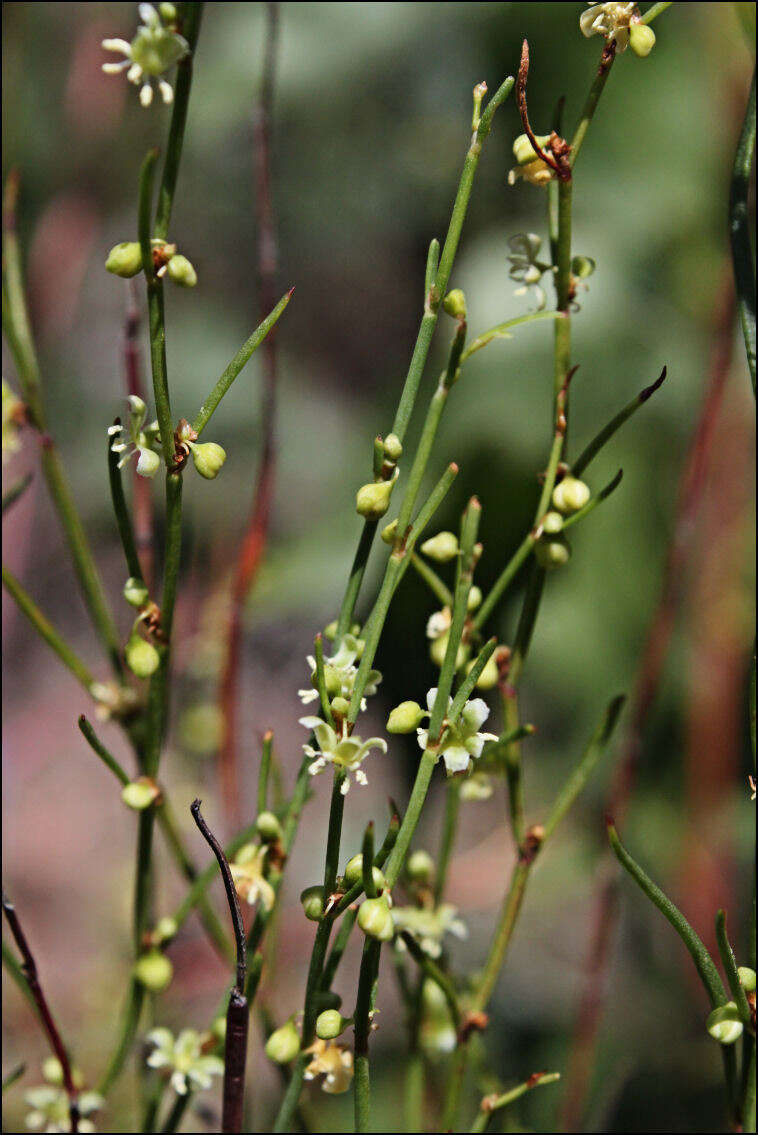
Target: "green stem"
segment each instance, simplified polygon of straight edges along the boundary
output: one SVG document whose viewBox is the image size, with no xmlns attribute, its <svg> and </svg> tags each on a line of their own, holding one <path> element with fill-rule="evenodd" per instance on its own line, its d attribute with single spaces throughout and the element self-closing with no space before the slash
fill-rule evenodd
<svg viewBox="0 0 758 1135">
<path fill-rule="evenodd" d="M 478 1114 L 469 1132 L 486 1132 L 494 1112 L 510 1105 L 535 1087 L 552 1083 L 560 1079 L 560 1073 L 537 1073 L 522 1084 L 498 1096 L 492 1097 L 486 1097 L 481 1106 Z"/>
<path fill-rule="evenodd" d="M 259 815 L 267 810 L 268 783 L 271 764 L 273 741 L 273 734 L 270 730 L 263 736 L 261 762 L 259 772 L 257 791 L 257 811 Z"/>
<path fill-rule="evenodd" d="M 445 974 L 432 958 L 423 950 L 410 933 L 404 932 L 400 935 L 410 954 L 426 976 L 432 980 L 440 989 L 444 995 L 456 1032 L 460 1029 L 461 1022 L 461 1011 L 453 984 L 449 976 Z"/>
<path fill-rule="evenodd" d="M 601 60 L 581 114 L 580 120 L 571 142 L 571 149 L 569 160 L 572 170 L 595 112 L 615 59 L 615 50 L 610 50 L 607 44 L 603 49 Z"/>
<path fill-rule="evenodd" d="M 143 582 L 141 565 L 140 564 L 131 520 L 126 502 L 119 463 L 119 455 L 112 450 L 110 435 L 108 439 L 107 459 L 111 499 L 119 533 L 130 577 Z"/>
<path fill-rule="evenodd" d="M 728 938 L 725 911 L 722 909 L 717 912 L 715 922 L 717 943 L 721 959 L 733 1000 L 735 1001 L 740 1017 L 744 1024 L 749 1024 L 751 1019 L 751 1012 L 745 991 L 740 981 L 736 960 Z"/>
<path fill-rule="evenodd" d="M 368 1040 L 370 1035 L 372 994 L 377 977 L 382 942 L 366 937 L 364 944 L 354 1017 L 355 1023 L 354 1066 L 354 1099 L 355 1131 L 364 1132 L 369 1131 L 370 1113 L 370 1073 Z"/>
<path fill-rule="evenodd" d="M 749 198 L 750 177 L 755 149 L 756 121 L 756 82 L 754 70 L 747 106 L 734 161 L 730 192 L 729 221 L 738 312 L 742 329 L 754 394 L 756 390 L 756 326 L 755 267 L 750 235 Z"/>
<path fill-rule="evenodd" d="M 494 990 L 520 911 L 530 871 L 531 863 L 521 860 L 514 870 L 508 892 L 505 898 L 491 947 L 472 1001 L 473 1011 L 483 1011 L 488 1003 Z"/>
<path fill-rule="evenodd" d="M 642 15 L 641 23 L 646 24 L 650 24 L 657 16 L 661 14 L 671 6 L 672 0 L 662 0 L 662 2 L 655 3 Z"/>
<path fill-rule="evenodd" d="M 30 989 L 28 981 L 20 964 L 10 948 L 5 941 L 2 941 L 2 963 L 9 975 L 23 995 L 29 1005 L 38 1016 L 39 1008 Z"/>
<path fill-rule="evenodd" d="M 340 611 L 334 644 L 338 645 L 344 634 L 348 632 L 353 621 L 354 612 L 372 545 L 378 522 L 374 520 L 366 520 L 361 535 L 351 569 L 345 593 Z"/>
<path fill-rule="evenodd" d="M 599 432 L 585 448 L 577 459 L 572 462 L 571 471 L 574 476 L 579 478 L 598 453 L 618 430 L 652 395 L 664 383 L 668 369 L 664 367 L 660 376 L 654 383 L 646 387 L 631 399 L 613 419 L 604 427 Z"/>
<path fill-rule="evenodd" d="M 40 636 L 57 655 L 62 662 L 89 693 L 95 680 L 90 671 L 67 644 L 42 613 L 35 603 L 12 573 L 3 564 L 2 571 L 2 582 L 9 594 Z"/>
<path fill-rule="evenodd" d="M 97 1087 L 99 1094 L 106 1096 L 118 1078 L 129 1054 L 136 1034 L 144 998 L 144 987 L 132 977 L 130 984 L 125 1008 L 122 1017 L 119 1040 L 116 1049 L 106 1070 Z"/>
<path fill-rule="evenodd" d="M 10 486 L 10 488 L 2 494 L 2 516 L 19 500 L 31 483 L 33 479 L 33 474 L 29 473 L 20 478 Z"/>
<path fill-rule="evenodd" d="M 78 720 L 79 729 L 94 752 L 119 781 L 124 786 L 130 783 L 130 777 L 119 763 L 106 748 L 98 738 L 92 726 L 85 716 L 81 715 Z"/>
<path fill-rule="evenodd" d="M 452 607 L 453 598 L 452 593 L 432 568 L 416 553 L 412 552 L 410 556 L 410 562 L 420 577 L 443 606 Z"/>
<path fill-rule="evenodd" d="M 155 228 L 155 236 L 164 240 L 168 234 L 182 150 L 192 80 L 194 55 L 199 33 L 203 4 L 195 1 L 182 4 L 182 17 L 181 32 L 189 46 L 189 52 L 178 63 L 170 128 L 165 161 L 159 194 Z"/>
<path fill-rule="evenodd" d="M 510 329 L 524 324 L 547 319 L 555 319 L 561 317 L 561 313 L 557 311 L 543 311 L 515 317 L 488 330 L 477 337 L 470 344 L 463 352 L 460 360 L 461 364 L 468 360 L 472 355 L 483 348 L 494 339 L 509 339 L 513 337 L 508 333 Z"/>
<path fill-rule="evenodd" d="M 454 842 L 460 805 L 461 780 L 452 777 L 447 784 L 445 814 L 439 852 L 436 865 L 434 895 L 435 906 L 439 905 L 443 897 L 446 881 L 448 868 Z"/>
</svg>

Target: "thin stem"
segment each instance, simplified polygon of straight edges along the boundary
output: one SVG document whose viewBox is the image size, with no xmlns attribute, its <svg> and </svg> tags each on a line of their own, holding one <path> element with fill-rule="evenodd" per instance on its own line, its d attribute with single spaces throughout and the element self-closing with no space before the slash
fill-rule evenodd
<svg viewBox="0 0 758 1135">
<path fill-rule="evenodd" d="M 604 45 L 595 78 L 592 84 L 582 111 L 579 123 L 572 139 L 569 160 L 572 169 L 575 163 L 609 75 L 615 58 L 616 42 L 612 40 Z"/>
<path fill-rule="evenodd" d="M 370 1075 L 368 1042 L 371 1028 L 371 1006 L 373 990 L 377 977 L 381 947 L 381 942 L 367 936 L 364 943 L 354 1018 L 355 1022 L 354 1065 L 354 1099 L 355 1131 L 364 1132 L 369 1131 L 370 1115 Z"/>
<path fill-rule="evenodd" d="M 109 1064 L 98 1085 L 97 1090 L 101 1095 L 106 1096 L 120 1075 L 131 1049 L 138 1026 L 145 994 L 144 986 L 133 977 L 130 982 L 126 1002 L 122 1015 L 117 1045 Z"/>
<path fill-rule="evenodd" d="M 192 1099 L 192 1093 L 188 1091 L 183 1095 L 176 1094 L 171 1108 L 161 1128 L 162 1135 L 170 1135 L 178 1130 L 181 1121 Z"/>
<path fill-rule="evenodd" d="M 748 201 L 751 172 L 755 148 L 756 122 L 756 81 L 754 69 L 746 110 L 734 160 L 730 192 L 729 221 L 738 312 L 744 338 L 748 365 L 755 395 L 756 387 L 756 325 L 755 266 L 751 243 Z"/>
<path fill-rule="evenodd" d="M 131 520 L 125 498 L 119 464 L 119 455 L 112 450 L 110 436 L 108 440 L 107 459 L 111 499 L 119 533 L 127 565 L 129 575 L 142 583 L 142 570 L 139 559 Z M 116 418 L 113 426 L 120 426 L 120 419 Z"/>
<path fill-rule="evenodd" d="M 732 997 L 736 1004 L 743 1024 L 748 1024 L 751 1019 L 751 1011 L 745 990 L 740 981 L 738 970 L 733 950 L 728 938 L 725 912 L 722 908 L 717 913 L 715 921 L 717 944 Z"/>
<path fill-rule="evenodd" d="M 435 906 L 439 905 L 444 894 L 448 868 L 454 842 L 461 799 L 460 793 L 461 781 L 457 778 L 452 778 L 447 782 L 445 812 L 442 834 L 435 872 L 434 898 Z"/>
<path fill-rule="evenodd" d="M 351 568 L 345 593 L 339 615 L 335 643 L 339 644 L 340 640 L 349 630 L 353 620 L 354 612 L 372 545 L 378 522 L 374 520 L 366 520 L 364 524 Z"/>
<path fill-rule="evenodd" d="M 658 380 L 646 387 L 630 400 L 592 440 L 571 464 L 571 471 L 574 476 L 580 477 L 598 453 L 618 430 L 659 388 L 665 381 L 668 369 L 664 366 Z"/>
<path fill-rule="evenodd" d="M 641 24 L 650 24 L 657 16 L 661 14 L 671 6 L 672 0 L 662 0 L 662 2 L 655 3 L 642 15 Z"/>
<path fill-rule="evenodd" d="M 61 1065 L 63 1082 L 69 1101 L 69 1112 L 72 1132 L 78 1131 L 79 1114 L 77 1096 L 67 1050 L 63 1043 L 40 983 L 36 963 L 14 907 L 3 891 L 2 898 L 2 908 L 11 933 L 22 957 L 21 970 L 26 980 L 31 995 L 35 1003 L 44 1029 L 54 1054 Z"/>
<path fill-rule="evenodd" d="M 478 1114 L 469 1132 L 486 1132 L 494 1112 L 506 1107 L 537 1086 L 553 1083 L 560 1079 L 560 1072 L 550 1073 L 543 1072 L 533 1074 L 522 1084 L 500 1095 L 488 1096 L 483 1100 Z"/>
<path fill-rule="evenodd" d="M 401 933 L 401 937 L 413 959 L 422 970 L 424 974 L 438 986 L 444 995 L 456 1032 L 460 1029 L 462 1016 L 456 993 L 451 979 L 422 948 L 411 934 L 405 931 Z"/>
<path fill-rule="evenodd" d="M 480 650 L 474 662 L 459 687 L 447 713 L 447 720 L 450 725 L 455 723 L 463 710 L 478 681 L 497 645 L 497 639 L 492 637 Z"/>
<path fill-rule="evenodd" d="M 434 570 L 416 553 L 412 552 L 410 556 L 410 562 L 417 573 L 424 581 L 435 596 L 444 606 L 451 607 L 453 600 L 452 593 Z"/>
<path fill-rule="evenodd" d="M 12 573 L 3 564 L 2 571 L 2 582 L 9 594 L 40 636 L 57 655 L 61 661 L 89 693 L 95 680 L 89 670 L 53 627 Z"/>
<path fill-rule="evenodd" d="M 124 786 L 130 783 L 130 777 L 119 763 L 106 748 L 98 738 L 91 724 L 83 714 L 78 719 L 78 725 L 82 734 L 94 752 L 119 781 Z"/>
<path fill-rule="evenodd" d="M 159 195 L 155 226 L 155 237 L 166 239 L 168 233 L 180 163 L 192 80 L 194 55 L 199 33 L 203 4 L 196 2 L 188 2 L 182 5 L 182 20 L 180 30 L 191 50 L 178 62 L 171 121 L 165 161 Z"/>
<path fill-rule="evenodd" d="M 9 487 L 2 495 L 2 516 L 19 500 L 31 483 L 33 479 L 33 473 L 28 473 L 20 478 Z"/>
<path fill-rule="evenodd" d="M 259 815 L 267 810 L 268 783 L 271 764 L 273 741 L 273 734 L 272 730 L 267 730 L 263 738 L 262 745 L 261 762 L 259 772 L 257 791 L 257 811 Z"/>
<path fill-rule="evenodd" d="M 150 480 L 137 473 L 135 464 L 133 480 L 134 537 L 142 568 L 140 574 L 148 588 L 152 589 L 154 552 L 153 543 L 153 500 Z M 124 326 L 123 351 L 125 382 L 127 394 L 134 395 L 144 400 L 145 392 L 141 374 L 141 354 L 139 344 L 140 319 L 137 305 L 135 280 L 130 280 L 128 292 L 128 300 Z"/>
</svg>

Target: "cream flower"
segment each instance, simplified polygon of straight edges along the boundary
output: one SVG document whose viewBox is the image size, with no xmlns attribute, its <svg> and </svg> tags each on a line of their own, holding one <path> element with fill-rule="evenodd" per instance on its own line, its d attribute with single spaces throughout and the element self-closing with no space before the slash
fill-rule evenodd
<svg viewBox="0 0 758 1135">
<path fill-rule="evenodd" d="M 478 698 L 467 702 L 455 723 L 444 728 L 440 750 L 449 774 L 467 770 L 471 758 L 477 759 L 481 754 L 485 741 L 498 739 L 495 735 L 477 731 L 489 715 L 489 708 L 482 698 Z M 420 728 L 417 731 L 420 748 L 425 751 L 428 744 L 428 730 Z M 438 690 L 433 688 L 428 691 L 427 698 L 428 709 L 431 715 Z M 448 709 L 452 702 L 451 697 L 448 701 Z"/>
<path fill-rule="evenodd" d="M 393 909 L 393 918 L 396 930 L 409 932 L 429 957 L 436 959 L 442 952 L 442 944 L 445 934 L 450 933 L 461 940 L 469 936 L 466 926 L 457 916 L 457 907 L 447 903 L 442 903 L 434 909 L 427 909 L 415 907 L 401 907 Z"/>
<path fill-rule="evenodd" d="M 219 1056 L 202 1054 L 203 1038 L 200 1033 L 192 1029 L 182 1030 L 175 1039 L 169 1028 L 160 1027 L 151 1031 L 146 1038 L 154 1047 L 147 1059 L 148 1066 L 155 1069 L 170 1069 L 170 1085 L 180 1095 L 186 1095 L 189 1090 L 203 1090 L 211 1087 L 213 1075 L 224 1075 L 224 1062 Z"/>
<path fill-rule="evenodd" d="M 272 909 L 276 897 L 273 887 L 264 876 L 267 847 L 250 843 L 243 846 L 230 864 L 230 868 L 237 892 L 240 898 L 253 906 L 259 899 L 266 912 Z"/>
<path fill-rule="evenodd" d="M 324 659 L 325 684 L 330 700 L 338 696 L 350 701 L 358 670 L 355 662 L 360 660 L 363 649 L 363 642 L 351 634 L 344 634 L 335 655 Z M 312 686 L 298 691 L 302 704 L 306 705 L 318 699 L 319 695 L 315 685 L 316 664 L 315 657 L 308 655 L 307 660 L 311 670 Z M 366 708 L 366 697 L 375 694 L 382 679 L 381 672 L 370 669 L 360 707 L 363 712 Z"/>
<path fill-rule="evenodd" d="M 138 453 L 136 470 L 138 474 L 151 478 L 156 474 L 160 466 L 160 457 L 154 447 L 158 444 L 159 438 L 157 421 L 145 426 L 147 407 L 142 399 L 134 395 L 128 395 L 129 411 L 127 430 L 129 440 L 124 439 L 124 426 L 114 425 L 108 428 L 108 436 L 113 438 L 110 448 L 112 452 L 121 455 L 118 465 L 119 469 Z"/>
<path fill-rule="evenodd" d="M 620 53 L 626 50 L 629 42 L 629 28 L 633 17 L 640 17 L 636 3 L 602 3 L 590 5 L 580 17 L 580 30 L 585 37 L 590 37 L 596 34 L 602 35 L 608 41 L 614 39 L 616 43 L 616 50 Z"/>
<path fill-rule="evenodd" d="M 127 80 L 140 87 L 140 102 L 143 107 L 149 107 L 153 100 L 153 83 L 156 79 L 163 102 L 168 105 L 173 102 L 173 90 L 167 81 L 159 77 L 189 52 L 189 46 L 186 40 L 175 31 L 164 26 L 157 10 L 150 3 L 140 3 L 138 10 L 142 23 L 131 43 L 119 38 L 104 39 L 101 46 L 107 51 L 118 53 L 125 57 L 122 61 L 102 64 L 102 70 L 109 74 L 115 74 L 127 70 Z"/>
<path fill-rule="evenodd" d="M 353 1056 L 350 1050 L 335 1042 L 318 1039 L 304 1052 L 313 1056 L 304 1073 L 306 1080 L 311 1080 L 320 1075 L 325 1077 L 322 1086 L 323 1091 L 332 1094 L 339 1094 L 348 1090 L 353 1078 Z"/>
<path fill-rule="evenodd" d="M 20 448 L 20 443 L 18 435 L 20 425 L 23 424 L 25 407 L 23 402 L 17 398 L 8 384 L 2 378 L 2 458 L 3 462 Z"/>
<path fill-rule="evenodd" d="M 546 273 L 552 273 L 554 270 L 550 264 L 541 262 L 537 259 L 542 242 L 540 237 L 532 233 L 519 233 L 510 238 L 508 243 L 511 251 L 507 258 L 510 263 L 509 277 L 515 282 L 521 283 L 522 286 L 515 290 L 514 296 L 526 295 L 531 287 L 537 302 L 537 310 L 542 311 L 546 305 L 546 296 L 541 284 L 542 276 Z"/>
<path fill-rule="evenodd" d="M 450 627 L 452 619 L 451 611 L 449 607 L 445 606 L 441 611 L 434 612 L 428 619 L 426 629 L 426 634 L 429 639 L 434 640 L 438 639 L 448 631 Z"/>
<path fill-rule="evenodd" d="M 48 1085 L 28 1090 L 23 1098 L 31 1110 L 26 1117 L 25 1126 L 30 1129 L 54 1133 L 71 1131 L 70 1101 L 64 1088 Z M 102 1107 L 104 1102 L 101 1096 L 93 1092 L 83 1092 L 78 1095 L 77 1100 L 79 1112 L 78 1130 L 83 1133 L 96 1132 L 96 1127 L 88 1117 Z"/>
<path fill-rule="evenodd" d="M 318 751 L 309 745 L 303 745 L 303 751 L 310 757 L 314 758 L 308 770 L 311 775 L 319 774 L 329 762 L 347 774 L 340 790 L 346 795 L 350 786 L 350 774 L 352 773 L 356 782 L 362 785 L 367 784 L 366 774 L 360 767 L 365 757 L 372 748 L 376 748 L 385 754 L 387 750 L 386 742 L 382 738 L 374 737 L 364 742 L 356 735 L 348 736 L 346 719 L 342 723 L 341 736 L 327 723 L 320 718 L 313 716 L 307 716 L 300 719 L 300 723 L 314 733 L 319 747 Z"/>
<path fill-rule="evenodd" d="M 541 186 L 545 185 L 555 177 L 555 173 L 547 163 L 539 157 L 534 160 L 513 168 L 508 173 L 508 184 L 512 186 L 521 178 L 534 185 Z"/>
</svg>

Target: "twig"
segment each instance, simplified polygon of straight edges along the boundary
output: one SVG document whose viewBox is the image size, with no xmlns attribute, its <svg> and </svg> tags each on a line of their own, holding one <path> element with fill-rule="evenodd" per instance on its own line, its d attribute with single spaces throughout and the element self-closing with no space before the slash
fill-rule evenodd
<svg viewBox="0 0 758 1135">
<path fill-rule="evenodd" d="M 135 540 L 142 568 L 141 575 L 149 591 L 152 589 L 154 562 L 153 529 L 153 500 L 150 480 L 137 474 L 136 467 L 133 473 L 133 507 Z M 127 393 L 144 399 L 145 394 L 141 371 L 141 360 L 138 342 L 139 338 L 140 319 L 136 299 L 134 281 L 129 281 L 128 298 L 124 324 L 123 347 L 124 376 Z"/>
<path fill-rule="evenodd" d="M 242 1128 L 244 1096 L 244 1079 L 247 1048 L 249 1010 L 245 990 L 247 963 L 247 945 L 243 921 L 238 898 L 228 861 L 219 842 L 210 830 L 200 811 L 201 800 L 195 799 L 190 809 L 196 824 L 216 856 L 222 876 L 231 914 L 237 951 L 236 976 L 235 985 L 230 994 L 226 1021 L 225 1062 L 222 1115 L 222 1132 L 227 1133 L 239 1133 Z"/>
<path fill-rule="evenodd" d="M 560 148 L 553 154 L 548 154 L 538 143 L 529 122 L 526 95 L 526 90 L 529 67 L 529 47 L 528 42 L 525 38 L 522 45 L 522 51 L 516 84 L 517 100 L 523 128 L 537 156 L 554 171 L 561 181 L 571 181 L 571 168 L 566 159 L 568 148 L 556 135 L 554 140 L 551 135 L 551 145 L 555 144 Z"/>
<path fill-rule="evenodd" d="M 61 1066 L 64 1086 L 69 1100 L 69 1110 L 72 1132 L 78 1132 L 79 1111 L 78 1106 L 78 1094 L 74 1084 L 72 1072 L 66 1048 L 63 1043 L 39 981 L 36 963 L 20 923 L 14 906 L 3 891 L 2 898 L 3 912 L 12 935 L 23 959 L 21 968 L 39 1013 L 41 1022 L 50 1042 L 53 1051 Z"/>
</svg>

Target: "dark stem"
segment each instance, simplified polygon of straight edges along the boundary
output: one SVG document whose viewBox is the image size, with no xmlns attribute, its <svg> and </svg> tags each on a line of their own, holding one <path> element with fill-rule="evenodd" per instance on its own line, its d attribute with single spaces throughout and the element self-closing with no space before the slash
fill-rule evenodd
<svg viewBox="0 0 758 1135">
<path fill-rule="evenodd" d="M 565 161 L 561 161 L 544 151 L 537 141 L 529 122 L 526 95 L 526 88 L 529 69 L 529 49 L 528 42 L 525 38 L 522 47 L 522 52 L 516 84 L 517 100 L 523 128 L 537 156 L 553 169 L 560 180 L 565 181 L 571 180 L 571 168 Z"/>
<path fill-rule="evenodd" d="M 150 591 L 153 580 L 154 553 L 153 540 L 153 498 L 149 479 L 138 475 L 135 468 L 133 475 L 133 505 L 135 541 L 142 568 L 141 575 Z M 145 391 L 142 374 L 139 340 L 140 320 L 135 291 L 134 281 L 130 281 L 124 327 L 123 348 L 124 376 L 127 393 L 145 399 Z"/>
</svg>

